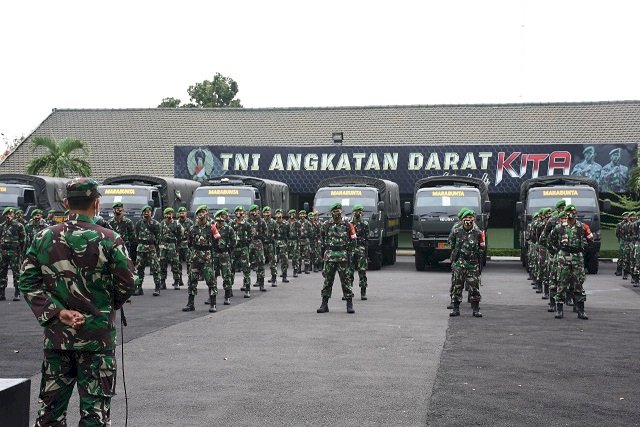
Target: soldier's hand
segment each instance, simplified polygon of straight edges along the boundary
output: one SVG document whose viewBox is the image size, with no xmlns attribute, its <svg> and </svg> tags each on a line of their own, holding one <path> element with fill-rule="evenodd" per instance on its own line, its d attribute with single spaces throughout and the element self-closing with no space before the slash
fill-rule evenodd
<svg viewBox="0 0 640 427">
<path fill-rule="evenodd" d="M 73 310 L 69 310 L 63 309 L 58 313 L 58 317 L 62 323 L 75 329 L 79 329 L 85 322 L 85 318 L 83 314 L 77 311 Z"/>
</svg>

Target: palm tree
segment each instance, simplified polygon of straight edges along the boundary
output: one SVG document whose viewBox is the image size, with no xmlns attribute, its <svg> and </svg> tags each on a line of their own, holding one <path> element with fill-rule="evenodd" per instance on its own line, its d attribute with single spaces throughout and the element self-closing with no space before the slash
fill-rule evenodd
<svg viewBox="0 0 640 427">
<path fill-rule="evenodd" d="M 37 175 L 45 171 L 49 173 L 52 177 L 67 177 L 68 172 L 75 176 L 81 176 L 85 177 L 91 175 L 91 167 L 87 160 L 77 157 L 73 152 L 77 150 L 81 150 L 85 156 L 89 153 L 84 143 L 78 139 L 66 138 L 59 142 L 50 137 L 34 137 L 32 140 L 32 151 L 35 151 L 39 146 L 44 148 L 48 151 L 42 156 L 34 159 L 27 165 L 27 174 Z"/>
<path fill-rule="evenodd" d="M 636 154 L 636 158 L 635 167 L 632 168 L 629 177 L 629 183 L 628 187 L 630 191 L 637 195 L 640 195 L 640 167 L 636 166 L 640 163 L 640 150 L 637 150 Z"/>
</svg>

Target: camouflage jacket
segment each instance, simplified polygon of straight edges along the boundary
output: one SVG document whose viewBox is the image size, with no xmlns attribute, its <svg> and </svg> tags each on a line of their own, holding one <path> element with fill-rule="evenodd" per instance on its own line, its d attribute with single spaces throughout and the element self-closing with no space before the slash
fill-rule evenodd
<svg viewBox="0 0 640 427">
<path fill-rule="evenodd" d="M 177 222 L 182 226 L 183 230 L 183 237 L 179 244 L 179 247 L 183 248 L 187 248 L 188 246 L 188 232 L 190 229 L 194 224 L 194 222 L 189 218 L 179 218 Z"/>
<path fill-rule="evenodd" d="M 300 238 L 301 230 L 301 225 L 299 221 L 295 220 L 296 221 L 290 221 L 287 223 L 289 227 L 288 238 L 290 240 L 297 240 Z"/>
<path fill-rule="evenodd" d="M 226 224 L 219 228 L 218 227 L 218 231 L 221 236 L 220 238 L 214 241 L 214 250 L 217 252 L 232 252 L 236 244 L 236 237 L 235 230 L 230 225 Z"/>
<path fill-rule="evenodd" d="M 250 220 L 248 222 L 250 226 L 251 232 L 251 240 L 254 241 L 260 240 L 261 241 L 265 241 L 267 232 L 267 224 L 262 218 L 258 218 L 256 221 Z"/>
<path fill-rule="evenodd" d="M 572 225 L 565 221 L 558 222 L 552 231 L 549 240 L 549 242 L 557 253 L 561 251 L 563 252 L 558 254 L 561 256 L 569 254 L 576 255 L 581 255 L 587 245 L 587 240 L 583 226 L 583 223 L 578 220 Z"/>
<path fill-rule="evenodd" d="M 266 223 L 265 243 L 273 243 L 275 239 L 275 235 L 276 231 L 277 223 L 278 222 L 273 219 L 269 219 L 269 221 L 265 221 Z"/>
<path fill-rule="evenodd" d="M 115 310 L 119 309 L 134 291 L 134 267 L 127 255 L 123 240 L 114 232 L 95 224 L 86 216 L 78 215 L 76 219 L 55 225 L 38 234 L 27 253 L 20 278 L 19 287 L 33 312 L 44 330 L 44 349 L 50 349 L 98 352 L 116 349 L 116 317 Z M 56 316 L 63 309 L 77 310 L 85 316 L 85 323 L 77 330 L 63 324 Z"/>
<path fill-rule="evenodd" d="M 115 217 L 109 220 L 108 223 L 112 230 L 116 231 L 120 235 L 127 246 L 130 247 L 135 243 L 136 239 L 136 235 L 134 226 L 133 221 L 129 218 L 123 215 L 123 219 L 118 221 Z"/>
<path fill-rule="evenodd" d="M 308 220 L 304 220 L 306 221 L 300 222 L 300 232 L 299 239 L 301 242 L 305 244 L 309 244 L 313 231 L 313 225 Z"/>
<path fill-rule="evenodd" d="M 211 224 L 207 221 L 203 226 L 197 221 L 190 229 L 188 233 L 188 244 L 190 249 L 194 251 L 209 251 L 213 250 L 214 246 L 214 241 L 213 234 L 211 228 Z"/>
<path fill-rule="evenodd" d="M 277 241 L 284 241 L 288 240 L 289 236 L 289 228 L 288 223 L 284 221 L 282 222 L 277 222 L 276 220 L 276 225 L 274 229 L 274 240 Z"/>
<path fill-rule="evenodd" d="M 0 224 L 0 250 L 5 251 L 15 251 L 21 254 L 25 251 L 27 240 L 25 228 L 21 223 L 14 220 L 10 222 L 6 221 Z"/>
<path fill-rule="evenodd" d="M 26 243 L 25 252 L 33 241 L 36 234 L 49 226 L 43 221 L 45 220 L 40 220 L 39 224 L 35 224 L 32 218 L 25 227 Z"/>
<path fill-rule="evenodd" d="M 451 256 L 451 263 L 455 262 L 458 260 L 462 260 L 466 262 L 475 264 L 479 263 L 481 254 L 481 248 L 480 244 L 482 239 L 482 232 L 474 223 L 474 227 L 467 231 L 461 224 L 456 227 L 453 227 L 449 236 L 448 241 L 452 251 Z"/>
<path fill-rule="evenodd" d="M 141 220 L 136 223 L 135 228 L 136 239 L 138 244 L 145 245 L 149 245 L 158 246 L 159 242 L 160 232 L 160 223 L 152 218 L 150 221 Z"/>
<path fill-rule="evenodd" d="M 174 220 L 169 223 L 165 220 L 160 223 L 160 232 L 159 236 L 160 246 L 166 248 L 173 249 L 177 248 L 177 245 L 182 241 L 184 232 L 182 226 L 178 222 Z"/>
<path fill-rule="evenodd" d="M 353 225 L 356 232 L 357 239 L 356 240 L 356 245 L 359 247 L 368 247 L 369 225 L 368 221 L 363 220 L 356 222 L 353 219 L 350 221 Z"/>
<path fill-rule="evenodd" d="M 324 257 L 326 261 L 342 261 L 347 259 L 347 253 L 352 252 L 355 248 L 356 240 L 351 238 L 350 232 L 351 226 L 347 220 L 343 220 L 337 223 L 331 219 L 323 224 L 322 234 L 323 236 L 323 245 L 326 249 Z"/>
<path fill-rule="evenodd" d="M 252 233 L 251 231 L 251 227 L 247 221 L 240 222 L 234 221 L 230 224 L 234 230 L 236 234 L 237 243 L 236 247 L 248 247 Z"/>
</svg>

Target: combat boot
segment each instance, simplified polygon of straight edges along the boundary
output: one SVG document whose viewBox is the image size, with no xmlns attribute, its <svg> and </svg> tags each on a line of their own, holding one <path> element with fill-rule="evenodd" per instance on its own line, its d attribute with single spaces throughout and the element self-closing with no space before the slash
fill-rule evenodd
<svg viewBox="0 0 640 427">
<path fill-rule="evenodd" d="M 161 284 L 161 288 L 162 290 L 166 290 L 167 288 L 166 284 L 166 280 L 162 280 Z"/>
<path fill-rule="evenodd" d="M 0 301 L 5 301 L 6 299 L 5 293 L 5 289 L 3 288 L 4 289 L 0 289 Z"/>
<path fill-rule="evenodd" d="M 482 315 L 479 309 L 479 301 L 474 301 L 470 304 L 472 304 L 472 313 L 473 317 L 478 317 L 478 318 L 482 317 Z"/>
<path fill-rule="evenodd" d="M 549 297 L 549 286 L 548 284 L 544 284 L 543 287 L 543 295 L 541 299 L 548 299 Z"/>
<path fill-rule="evenodd" d="M 248 284 L 244 292 L 244 298 L 250 298 L 250 292 Z"/>
<path fill-rule="evenodd" d="M 586 314 L 584 310 L 584 301 L 580 302 L 575 303 L 578 307 L 578 317 L 579 319 L 588 320 L 588 316 Z"/>
<path fill-rule="evenodd" d="M 260 287 L 260 283 L 258 279 L 256 279 L 256 283 L 252 285 L 254 286 L 252 287 L 256 287 L 256 288 Z"/>
<path fill-rule="evenodd" d="M 548 312 L 554 312 L 555 310 L 555 293 L 556 295 L 555 289 L 550 289 L 549 304 Z"/>
<path fill-rule="evenodd" d="M 351 314 L 355 313 L 355 311 L 353 307 L 353 303 L 352 298 L 347 298 L 346 301 L 346 311 Z"/>
<path fill-rule="evenodd" d="M 276 275 L 272 275 L 271 280 L 270 282 L 272 287 L 277 287 L 276 279 Z"/>
<path fill-rule="evenodd" d="M 223 304 L 225 305 L 229 305 L 231 304 L 230 299 L 231 294 L 229 289 L 225 289 L 225 296 Z"/>
<path fill-rule="evenodd" d="M 318 269 L 316 264 L 313 264 L 313 271 L 312 269 L 313 273 L 319 272 L 318 271 Z"/>
<path fill-rule="evenodd" d="M 616 270 L 614 274 L 616 275 L 614 276 L 621 276 L 622 274 L 622 267 L 619 265 L 618 265 Z"/>
<path fill-rule="evenodd" d="M 364 287 L 361 287 L 361 300 L 366 300 L 368 299 L 366 293 L 366 289 L 368 288 Z"/>
<path fill-rule="evenodd" d="M 460 314 L 459 308 L 460 304 L 459 300 L 452 303 L 454 304 L 453 305 L 452 310 L 449 315 L 452 317 L 459 316 Z"/>
<path fill-rule="evenodd" d="M 174 282 L 173 286 L 174 290 L 179 290 L 180 283 L 178 282 Z"/>
<path fill-rule="evenodd" d="M 556 311 L 555 318 L 558 319 L 562 319 L 563 317 L 563 303 L 556 303 Z"/>
<path fill-rule="evenodd" d="M 264 278 L 261 278 L 259 282 L 259 288 L 261 292 L 266 292 L 267 290 L 265 289 Z"/>
<path fill-rule="evenodd" d="M 15 288 L 14 297 L 13 296 L 13 301 L 20 301 L 20 292 L 18 288 Z"/>
<path fill-rule="evenodd" d="M 293 276 L 294 278 L 298 277 L 298 272 L 297 268 L 294 268 L 293 271 Z"/>
<path fill-rule="evenodd" d="M 623 275 L 622 279 L 625 280 L 629 279 L 628 278 L 628 272 L 625 268 L 623 271 Z"/>
<path fill-rule="evenodd" d="M 211 295 L 209 299 L 210 299 L 210 306 L 208 311 L 212 313 L 213 313 L 217 312 L 216 301 L 216 297 L 215 295 Z"/>
<path fill-rule="evenodd" d="M 304 274 L 310 274 L 310 266 L 309 264 L 305 264 Z"/>
<path fill-rule="evenodd" d="M 144 290 L 143 292 L 142 284 L 140 284 L 138 288 L 138 292 L 137 295 L 142 296 L 144 295 Z"/>
<path fill-rule="evenodd" d="M 155 288 L 153 294 L 153 296 L 159 296 L 160 294 L 161 285 L 160 283 L 156 283 Z"/>
<path fill-rule="evenodd" d="M 537 284 L 536 289 L 536 293 L 541 294 L 539 293 L 543 293 L 543 289 L 542 291 L 543 286 L 541 281 L 538 281 Z"/>
<path fill-rule="evenodd" d="M 564 301 L 567 306 L 574 306 L 574 298 L 573 291 L 568 289 L 567 288 L 565 299 L 565 301 Z"/>
<path fill-rule="evenodd" d="M 188 295 L 188 301 L 187 305 L 183 308 L 182 307 L 182 311 L 186 312 L 195 310 L 194 301 L 194 295 L 190 295 L 192 294 Z"/>
<path fill-rule="evenodd" d="M 317 309 L 317 313 L 325 313 L 329 312 L 328 303 L 328 298 L 323 297 L 322 300 L 321 306 Z"/>
<path fill-rule="evenodd" d="M 287 283 L 291 282 L 287 279 L 287 275 L 285 272 L 282 276 L 282 281 L 283 283 Z"/>
</svg>

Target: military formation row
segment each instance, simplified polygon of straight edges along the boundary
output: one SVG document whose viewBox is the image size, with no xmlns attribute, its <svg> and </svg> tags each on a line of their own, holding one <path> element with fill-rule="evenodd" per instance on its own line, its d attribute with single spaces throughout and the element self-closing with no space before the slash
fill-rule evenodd
<svg viewBox="0 0 640 427">
<path fill-rule="evenodd" d="M 615 232 L 619 243 L 619 254 L 617 262 L 616 276 L 622 276 L 622 280 L 628 280 L 628 276 L 631 275 L 631 282 L 634 287 L 640 287 L 640 211 L 636 212 L 631 211 L 622 213 L 623 220 L 616 226 Z"/>
<path fill-rule="evenodd" d="M 527 268 L 532 285 L 536 293 L 543 294 L 542 299 L 549 299 L 549 312 L 555 312 L 555 318 L 560 319 L 564 317 L 564 305 L 573 306 L 573 310 L 580 319 L 588 319 L 584 309 L 586 298 L 586 293 L 584 289 L 585 273 L 584 253 L 588 245 L 593 242 L 594 237 L 588 225 L 578 220 L 576 207 L 571 204 L 567 205 L 565 199 L 556 201 L 555 210 L 549 207 L 542 208 L 535 213 L 525 236 L 528 244 L 527 261 Z"/>
</svg>

